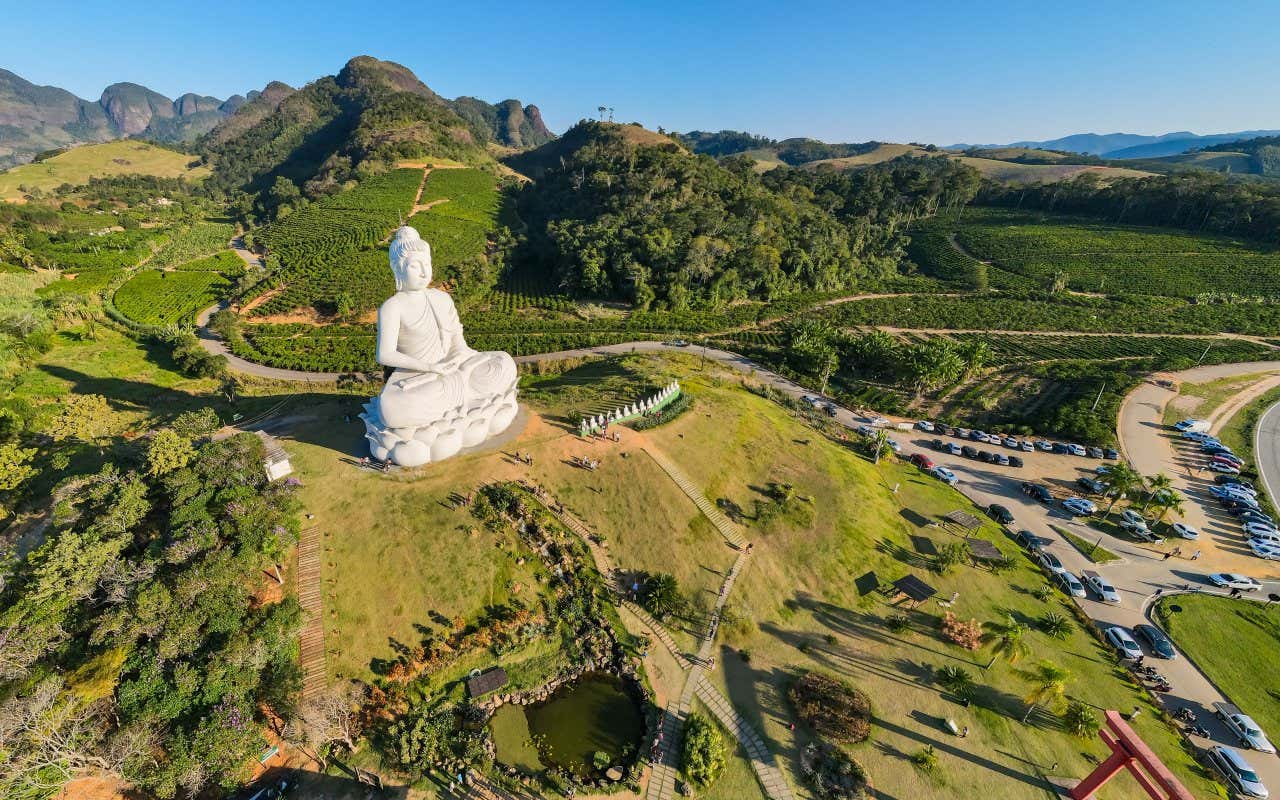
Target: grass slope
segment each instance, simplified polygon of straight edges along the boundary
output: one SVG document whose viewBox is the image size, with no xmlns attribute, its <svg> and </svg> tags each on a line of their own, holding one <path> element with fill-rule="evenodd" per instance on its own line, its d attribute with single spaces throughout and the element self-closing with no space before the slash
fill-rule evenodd
<svg viewBox="0 0 1280 800">
<path fill-rule="evenodd" d="M 171 178 L 181 177 L 194 181 L 201 180 L 210 173 L 207 167 L 189 167 L 196 157 L 152 144 L 133 140 L 119 140 L 105 143 L 80 146 L 41 162 L 18 166 L 0 174 L 0 199 L 19 198 L 24 194 L 20 186 L 48 191 L 66 183 L 77 185 L 84 184 L 92 177 L 104 177 L 116 175 L 152 175 Z"/>
</svg>

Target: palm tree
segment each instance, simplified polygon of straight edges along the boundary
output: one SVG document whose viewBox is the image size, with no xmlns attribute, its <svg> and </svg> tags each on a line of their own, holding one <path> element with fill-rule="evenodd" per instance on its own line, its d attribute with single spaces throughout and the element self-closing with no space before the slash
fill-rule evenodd
<svg viewBox="0 0 1280 800">
<path fill-rule="evenodd" d="M 1026 721 L 1037 706 L 1055 706 L 1061 703 L 1065 692 L 1066 685 L 1071 679 L 1071 672 L 1048 660 L 1041 660 L 1031 669 L 1018 671 L 1018 676 L 1030 684 L 1031 689 L 1025 699 L 1029 706 L 1021 721 Z"/>
<path fill-rule="evenodd" d="M 1148 495 L 1141 510 L 1144 513 L 1155 497 L 1161 493 L 1167 491 L 1172 490 L 1173 484 L 1171 478 L 1162 472 L 1145 479 L 1148 490 Z"/>
<path fill-rule="evenodd" d="M 989 669 L 1001 655 L 1011 664 L 1015 664 L 1025 655 L 1029 654 L 1029 648 L 1024 638 L 1028 628 L 1014 619 L 1012 615 L 1007 615 L 1006 620 L 1002 622 L 990 621 L 983 623 L 984 632 L 981 637 L 981 642 L 991 646 L 993 654 L 991 660 L 983 669 Z"/>
<path fill-rule="evenodd" d="M 1071 700 L 1063 716 L 1063 723 L 1068 732 L 1081 739 L 1092 739 L 1098 732 L 1101 726 L 1100 721 L 1090 705 L 1079 700 Z"/>
<path fill-rule="evenodd" d="M 1111 499 L 1103 518 L 1109 516 L 1115 504 L 1129 493 L 1142 484 L 1143 478 L 1141 474 L 1126 463 L 1121 462 L 1111 466 L 1103 481 L 1108 488 Z"/>
<path fill-rule="evenodd" d="M 873 436 L 872 441 L 874 445 L 874 463 L 878 464 L 884 449 L 888 446 L 889 438 L 889 434 L 886 429 L 878 428 Z"/>
<path fill-rule="evenodd" d="M 1167 514 L 1171 511 L 1181 517 L 1184 513 L 1183 496 L 1173 489 L 1168 489 L 1161 492 L 1153 499 L 1152 503 L 1156 508 L 1160 509 L 1160 513 L 1156 519 L 1156 523 L 1163 522 Z"/>
<path fill-rule="evenodd" d="M 1041 617 L 1038 624 L 1041 630 L 1046 634 L 1057 639 L 1066 639 L 1073 630 L 1073 626 L 1069 619 L 1063 615 L 1055 612 L 1048 612 Z"/>
</svg>

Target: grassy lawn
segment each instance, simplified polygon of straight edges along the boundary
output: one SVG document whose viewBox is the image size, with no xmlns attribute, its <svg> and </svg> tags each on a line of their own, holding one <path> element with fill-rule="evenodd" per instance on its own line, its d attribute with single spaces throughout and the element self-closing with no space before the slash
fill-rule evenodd
<svg viewBox="0 0 1280 800">
<path fill-rule="evenodd" d="M 151 144 L 134 140 L 120 140 L 100 144 L 84 145 L 44 161 L 19 166 L 0 174 L 0 198 L 19 197 L 23 194 L 18 187 L 23 185 L 48 191 L 64 183 L 79 185 L 87 183 L 89 178 L 131 174 L 167 177 L 182 177 L 193 181 L 201 179 L 210 173 L 207 167 L 188 168 L 188 164 L 194 160 L 193 156 Z"/>
<path fill-rule="evenodd" d="M 1175 642 L 1226 695 L 1272 735 L 1280 733 L 1280 661 L 1280 606 L 1265 607 L 1256 603 L 1202 595 L 1181 595 L 1163 599 L 1157 607 L 1158 617 Z"/>
<path fill-rule="evenodd" d="M 1034 622 L 1049 610 L 1069 615 L 1061 597 L 1034 598 L 1045 577 L 1019 554 L 1016 569 L 1002 576 L 965 566 L 941 577 L 928 571 L 930 551 L 958 538 L 936 523 L 943 514 L 972 505 L 951 489 L 894 460 L 875 467 L 849 448 L 804 426 L 787 411 L 742 389 L 738 377 L 699 371 L 696 358 L 630 357 L 557 377 L 527 377 L 523 400 L 554 418 L 533 417 L 518 438 L 502 449 L 533 453 L 535 466 L 520 465 L 499 450 L 460 456 L 410 479 L 363 472 L 343 461 L 363 454 L 360 425 L 342 422 L 357 404 L 337 401 L 308 410 L 288 446 L 303 484 L 306 509 L 327 532 L 322 567 L 331 673 L 368 676 L 373 659 L 391 657 L 397 643 L 416 643 L 420 625 L 437 626 L 440 618 L 468 617 L 513 591 L 534 593 L 537 579 L 498 535 L 475 528 L 469 513 L 449 508 L 447 498 L 489 481 L 529 475 L 547 488 L 604 539 L 616 565 L 673 572 L 686 592 L 709 601 L 733 555 L 676 484 L 641 450 L 648 447 L 666 454 L 742 526 L 756 549 L 733 592 L 714 679 L 764 735 L 797 786 L 797 750 L 807 739 L 802 727 L 793 733 L 784 687 L 801 670 L 820 668 L 848 679 L 871 696 L 877 717 L 872 740 L 852 749 L 881 791 L 898 798 L 1046 797 L 1043 774 L 1057 761 L 1059 775 L 1083 776 L 1104 747 L 1065 735 L 1052 714 L 1036 714 L 1022 724 L 1027 684 L 1004 662 L 984 672 L 990 654 L 959 649 L 940 638 L 935 626 L 942 609 L 932 602 L 911 613 L 913 633 L 890 633 L 883 621 L 898 610 L 868 586 L 915 573 L 936 587 L 940 598 L 959 592 L 955 610 L 962 619 L 997 620 L 1008 614 L 1032 626 L 1028 664 L 1045 657 L 1072 671 L 1068 693 L 1102 708 L 1130 709 L 1145 702 L 1106 650 L 1080 628 L 1061 643 L 1034 630 Z M 696 402 L 692 410 L 665 426 L 641 433 L 624 430 L 622 443 L 582 442 L 553 417 L 677 376 Z M 1170 730 L 1149 711 L 1136 721 L 1140 733 L 1199 797 L 1213 792 Z M 982 687 L 968 710 L 955 703 L 933 683 L 933 670 L 947 664 L 962 665 Z M 532 681 L 556 653 L 520 653 L 507 669 Z M 755 778 L 732 767 L 711 792 L 742 797 Z M 922 775 L 904 758 L 933 743 L 942 763 L 933 776 Z M 1101 796 L 1108 800 L 1142 796 L 1132 778 L 1121 776 Z M 1012 555 L 1018 550 L 986 521 L 978 532 Z M 943 731 L 946 717 L 973 729 L 963 743 Z M 574 454 L 599 458 L 601 468 L 589 473 L 567 463 Z M 455 667 L 488 666 L 496 659 L 482 652 Z M 678 675 L 661 675 L 663 693 L 678 691 Z"/>
<path fill-rule="evenodd" d="M 1051 526 L 1065 538 L 1080 552 L 1093 562 L 1099 564 L 1104 564 L 1119 560 L 1119 556 L 1093 542 L 1088 541 L 1057 526 Z"/>
<path fill-rule="evenodd" d="M 1218 437 L 1225 445 L 1229 447 L 1248 464 L 1253 464 L 1253 440 L 1254 428 L 1258 419 L 1264 411 L 1280 400 L 1280 386 L 1266 392 L 1238 410 L 1226 423 L 1219 432 Z"/>
<path fill-rule="evenodd" d="M 1198 384 L 1185 383 L 1180 386 L 1179 397 L 1167 404 L 1164 413 L 1164 423 L 1169 426 L 1185 418 L 1203 419 L 1230 397 L 1266 376 L 1264 372 L 1255 374 L 1230 376 Z"/>
<path fill-rule="evenodd" d="M 765 796 L 757 780 L 753 767 L 744 749 L 737 741 L 733 735 L 722 726 L 713 714 L 701 701 L 695 698 L 692 711 L 714 722 L 724 738 L 727 748 L 727 755 L 725 769 L 714 783 L 707 789 L 697 791 L 696 796 L 702 800 L 764 800 Z"/>
</svg>

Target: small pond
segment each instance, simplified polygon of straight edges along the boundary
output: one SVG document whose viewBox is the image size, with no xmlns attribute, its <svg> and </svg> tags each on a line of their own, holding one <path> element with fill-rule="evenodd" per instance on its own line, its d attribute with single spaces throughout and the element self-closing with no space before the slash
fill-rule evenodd
<svg viewBox="0 0 1280 800">
<path fill-rule="evenodd" d="M 638 701 L 618 677 L 604 673 L 588 673 L 573 683 L 562 687 L 543 703 L 527 706 L 503 706 L 496 711 L 490 723 L 498 762 L 535 772 L 541 766 L 561 767 L 584 779 L 594 774 L 593 757 L 596 752 L 607 753 L 613 766 L 631 759 L 643 734 L 643 719 Z M 540 764 L 532 764 L 535 755 Z"/>
</svg>

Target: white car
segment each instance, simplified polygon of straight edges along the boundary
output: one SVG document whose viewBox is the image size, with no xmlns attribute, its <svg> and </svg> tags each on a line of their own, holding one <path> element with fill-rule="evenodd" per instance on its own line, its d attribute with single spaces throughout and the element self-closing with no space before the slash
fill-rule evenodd
<svg viewBox="0 0 1280 800">
<path fill-rule="evenodd" d="M 892 425 L 892 421 L 885 417 L 881 416 L 872 416 L 869 421 L 872 426 L 877 427 L 889 427 Z"/>
<path fill-rule="evenodd" d="M 1208 421 L 1189 418 L 1175 423 L 1174 428 L 1183 432 L 1207 432 L 1211 426 Z"/>
<path fill-rule="evenodd" d="M 1198 431 L 1184 431 L 1181 435 L 1182 439 L 1194 442 L 1217 441 L 1217 439 L 1206 432 Z"/>
<path fill-rule="evenodd" d="M 1280 561 L 1280 543 L 1253 538 L 1248 541 L 1248 545 L 1254 555 L 1265 560 L 1276 560 Z"/>
<path fill-rule="evenodd" d="M 1046 452 L 1051 452 L 1053 448 L 1053 445 L 1051 441 L 1041 439 L 1035 442 L 1034 446 L 1041 451 Z"/>
<path fill-rule="evenodd" d="M 924 432 L 934 432 L 935 428 L 934 424 L 932 422 L 925 420 L 921 420 L 916 422 L 915 428 Z"/>
<path fill-rule="evenodd" d="M 1057 557 L 1051 553 L 1041 549 L 1035 555 L 1039 561 L 1049 572 L 1054 574 L 1066 572 L 1065 568 Z"/>
<path fill-rule="evenodd" d="M 957 482 L 957 477 L 953 471 L 943 466 L 935 466 L 930 472 L 933 476 L 947 484 L 954 486 Z"/>
<path fill-rule="evenodd" d="M 1235 749 L 1220 745 L 1213 745 L 1207 752 L 1208 758 L 1219 771 L 1226 777 L 1229 784 L 1238 790 L 1241 796 L 1257 798 L 1269 798 L 1269 792 L 1249 763 Z"/>
<path fill-rule="evenodd" d="M 1053 578 L 1064 591 L 1073 597 L 1081 599 L 1087 599 L 1087 593 L 1083 584 L 1072 573 L 1065 571 L 1054 573 Z"/>
<path fill-rule="evenodd" d="M 891 450 L 896 454 L 901 454 L 902 448 L 900 444 L 895 440 L 891 439 L 887 439 L 886 444 L 890 450 Z"/>
<path fill-rule="evenodd" d="M 1029 440 L 1022 440 L 1019 444 L 1019 449 L 1024 452 L 1033 452 L 1035 448 L 1034 444 Z"/>
<path fill-rule="evenodd" d="M 1215 573 L 1208 576 L 1208 580 L 1216 586 L 1224 588 L 1237 589 L 1243 591 L 1256 591 L 1262 588 L 1262 584 L 1256 580 L 1236 573 Z"/>
<path fill-rule="evenodd" d="M 1131 509 L 1127 509 L 1121 514 L 1120 527 L 1128 531 L 1138 537 L 1144 539 L 1150 539 L 1154 537 L 1149 528 L 1147 522 L 1141 514 Z"/>
<path fill-rule="evenodd" d="M 1003 440 L 1003 445 L 1010 448 L 1017 449 L 1019 446 L 1019 441 L 1014 437 L 1010 436 L 1006 436 Z"/>
<path fill-rule="evenodd" d="M 1140 646 L 1127 629 L 1120 626 L 1111 626 L 1105 632 L 1105 638 L 1120 653 L 1123 658 L 1135 659 L 1144 656 Z"/>
<path fill-rule="evenodd" d="M 1226 702 L 1216 702 L 1214 705 L 1215 713 L 1236 735 L 1244 746 L 1264 753 L 1275 754 L 1276 749 L 1255 721 L 1233 704 Z"/>
<path fill-rule="evenodd" d="M 954 442 L 948 442 L 945 446 L 946 452 L 952 455 L 962 455 L 962 446 Z"/>
<path fill-rule="evenodd" d="M 1116 589 L 1104 578 L 1097 573 L 1092 571 L 1084 571 L 1081 574 L 1085 581 L 1104 602 L 1119 604 L 1121 600 L 1120 596 Z"/>
<path fill-rule="evenodd" d="M 1280 544 L 1280 532 L 1274 527 L 1268 524 L 1260 522 L 1249 522 L 1243 525 L 1244 532 L 1251 538 L 1256 538 L 1272 540 Z"/>
<path fill-rule="evenodd" d="M 1086 499 L 1072 496 L 1062 501 L 1062 506 L 1073 515 L 1080 516 L 1089 516 L 1095 513 L 1097 509 L 1094 503 Z"/>
<path fill-rule="evenodd" d="M 1066 444 L 1069 454 L 1076 456 L 1087 456 L 1087 451 L 1084 446 L 1077 444 Z"/>
<path fill-rule="evenodd" d="M 1184 523 L 1178 522 L 1171 526 L 1174 533 L 1184 539 L 1195 540 L 1199 538 L 1199 533 L 1197 529 Z"/>
</svg>

